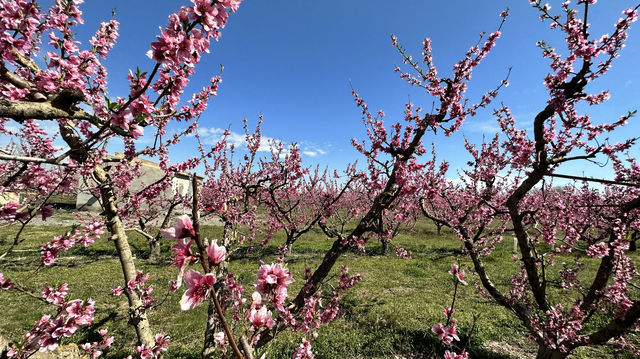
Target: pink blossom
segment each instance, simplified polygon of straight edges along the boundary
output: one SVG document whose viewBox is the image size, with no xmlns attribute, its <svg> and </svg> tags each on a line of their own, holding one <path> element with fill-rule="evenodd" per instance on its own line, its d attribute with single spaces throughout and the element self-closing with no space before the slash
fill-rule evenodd
<svg viewBox="0 0 640 359">
<path fill-rule="evenodd" d="M 257 308 L 261 306 L 262 301 L 262 297 L 258 291 L 252 293 L 252 302 L 251 306 L 254 308 Z"/>
<path fill-rule="evenodd" d="M 112 296 L 119 296 L 123 294 L 123 288 L 120 286 L 119 286 L 115 288 L 112 288 Z"/>
<path fill-rule="evenodd" d="M 454 313 L 455 311 L 456 310 L 450 307 L 445 307 L 444 311 L 444 315 L 448 318 L 452 316 Z"/>
<path fill-rule="evenodd" d="M 399 247 L 394 247 L 394 250 L 396 254 L 399 258 L 406 259 L 411 259 L 411 253 L 406 250 L 406 249 Z"/>
<path fill-rule="evenodd" d="M 196 257 L 192 254 L 191 249 L 192 239 L 178 239 L 177 243 L 171 249 L 174 254 L 172 265 L 173 265 L 179 268 L 178 276 L 175 282 L 176 289 L 182 285 L 182 281 L 184 273 L 184 271 L 189 264 L 196 261 Z"/>
<path fill-rule="evenodd" d="M 458 265 L 452 263 L 451 268 L 448 273 L 454 275 L 454 278 L 462 284 L 465 285 L 469 284 L 465 281 L 464 280 L 465 274 L 464 270 L 459 269 Z"/>
<path fill-rule="evenodd" d="M 314 359 L 315 357 L 311 349 L 311 345 L 309 341 L 303 338 L 302 342 L 298 348 L 297 348 L 292 357 L 292 359 Z"/>
<path fill-rule="evenodd" d="M 289 270 L 280 263 L 273 263 L 269 265 L 262 264 L 259 269 L 258 274 L 258 279 L 256 283 L 257 290 L 260 294 L 267 295 L 275 302 L 279 310 L 284 310 L 283 304 L 287 296 L 287 286 L 293 282 L 293 277 Z"/>
<path fill-rule="evenodd" d="M 589 246 L 586 252 L 590 257 L 597 258 L 602 258 L 608 255 L 609 253 L 609 247 L 607 243 L 603 242 L 599 242 L 599 243 Z"/>
<path fill-rule="evenodd" d="M 102 339 L 98 342 L 86 343 L 80 345 L 81 348 L 88 354 L 90 359 L 95 359 L 101 356 L 104 350 L 112 345 L 115 340 L 113 336 L 108 336 L 108 329 L 100 329 L 99 333 Z"/>
<path fill-rule="evenodd" d="M 78 244 L 82 244 L 86 247 L 88 246 L 101 236 L 104 232 L 105 223 L 103 221 L 95 219 L 85 221 L 85 219 L 81 218 L 84 222 L 84 228 L 80 229 L 75 229 L 62 235 L 54 237 L 53 239 L 41 247 L 41 260 L 44 265 L 50 265 L 54 263 L 60 251 L 66 251 Z"/>
<path fill-rule="evenodd" d="M 210 293 L 212 287 L 216 282 L 215 274 L 209 273 L 203 275 L 199 272 L 193 270 L 189 270 L 185 273 L 184 280 L 188 287 L 188 288 L 183 295 L 181 301 L 181 310 L 190 310 L 202 303 Z"/>
<path fill-rule="evenodd" d="M 271 329 L 275 324 L 274 320 L 272 318 L 272 312 L 267 310 L 268 307 L 262 306 L 259 310 L 255 308 L 251 309 L 248 315 L 248 320 L 252 323 L 254 328 L 257 329 L 264 327 Z"/>
<path fill-rule="evenodd" d="M 260 266 L 258 273 L 257 290 L 263 294 L 269 292 L 269 290 L 273 288 L 286 286 L 293 282 L 292 274 L 281 263 L 273 263 L 269 265 L 264 264 Z"/>
<path fill-rule="evenodd" d="M 0 273 L 0 289 L 7 290 L 13 289 L 14 285 L 9 279 L 5 279 L 3 273 Z"/>
<path fill-rule="evenodd" d="M 134 139 L 138 139 L 140 137 L 144 135 L 144 129 L 143 127 L 136 124 L 131 124 L 129 127 L 130 132 Z"/>
<path fill-rule="evenodd" d="M 466 351 L 463 350 L 460 354 L 447 350 L 446 350 L 444 355 L 444 359 L 468 359 L 468 355 Z"/>
<path fill-rule="evenodd" d="M 226 337 L 224 332 L 222 331 L 214 334 L 214 339 L 216 343 L 217 344 L 226 349 L 225 347 L 227 343 Z M 225 351 L 227 350 L 222 349 Z"/>
<path fill-rule="evenodd" d="M 227 251 L 225 247 L 217 245 L 217 240 L 214 239 L 209 246 L 206 247 L 206 251 L 209 259 L 209 263 L 214 266 L 216 266 L 223 262 L 226 258 Z"/>
<path fill-rule="evenodd" d="M 19 220 L 19 219 L 25 217 L 18 210 L 19 206 L 20 208 L 20 203 L 19 203 L 15 201 L 8 201 L 0 210 L 0 218 L 6 220 L 10 221 Z"/>
<path fill-rule="evenodd" d="M 450 326 L 443 326 L 441 322 L 431 327 L 433 331 L 443 343 L 448 345 L 454 340 L 458 341 L 460 340 L 456 332 L 456 328 L 457 328 L 455 324 L 451 324 Z"/>
<path fill-rule="evenodd" d="M 44 220 L 45 222 L 47 218 L 53 215 L 53 207 L 50 205 L 44 205 L 37 211 L 37 213 L 41 214 L 43 222 Z"/>
<path fill-rule="evenodd" d="M 65 302 L 65 298 L 67 294 L 68 288 L 68 284 L 64 283 L 56 290 L 50 287 L 45 287 L 42 293 L 42 297 L 49 303 L 56 305 L 60 305 Z"/>
<path fill-rule="evenodd" d="M 163 236 L 170 239 L 174 239 L 189 238 L 195 235 L 191 219 L 186 215 L 178 217 L 174 226 L 174 227 L 167 229 L 161 231 Z"/>
</svg>

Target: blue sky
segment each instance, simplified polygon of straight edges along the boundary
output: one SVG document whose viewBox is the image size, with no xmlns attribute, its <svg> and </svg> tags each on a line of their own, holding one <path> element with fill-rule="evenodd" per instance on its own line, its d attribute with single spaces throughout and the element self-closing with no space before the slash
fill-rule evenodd
<svg viewBox="0 0 640 359">
<path fill-rule="evenodd" d="M 495 105 L 468 120 L 460 133 L 452 137 L 425 138 L 426 144 L 435 140 L 440 159 L 448 160 L 455 169 L 463 165 L 466 157 L 462 144 L 463 136 L 476 143 L 493 134 L 497 127 L 490 113 L 501 101 L 510 106 L 519 124 L 526 128 L 530 127 L 534 114 L 545 106 L 546 92 L 541 80 L 548 71 L 548 61 L 542 58 L 535 42 L 543 39 L 558 49 L 564 44 L 559 31 L 551 31 L 526 0 L 475 1 L 355 0 L 332 2 L 305 0 L 283 1 L 245 0 L 237 13 L 232 15 L 220 39 L 198 66 L 189 90 L 199 90 L 224 65 L 223 81 L 218 95 L 201 118 L 201 126 L 211 142 L 230 124 L 233 132 L 242 133 L 242 119 L 246 117 L 253 126 L 261 113 L 264 117 L 263 136 L 301 145 L 306 163 L 327 165 L 339 169 L 360 156 L 349 145 L 350 138 L 362 138 L 365 134 L 360 115 L 350 94 L 350 82 L 373 110 L 384 109 L 388 120 L 401 119 L 404 102 L 410 97 L 413 103 L 429 108 L 432 100 L 416 89 L 410 87 L 392 71 L 401 58 L 390 44 L 389 34 L 395 34 L 408 51 L 419 57 L 423 37 L 431 37 L 435 62 L 441 74 L 449 74 L 451 67 L 478 38 L 479 33 L 495 31 L 500 21 L 498 14 L 508 6 L 512 10 L 495 49 L 474 73 L 468 92 L 473 101 L 485 91 L 495 87 L 509 67 L 513 67 L 509 87 L 503 89 Z M 167 15 L 187 1 L 148 1 L 87 1 L 82 5 L 86 25 L 78 27 L 78 38 L 85 45 L 101 21 L 110 18 L 112 8 L 116 9 L 116 18 L 120 23 L 120 37 L 106 64 L 110 75 L 109 89 L 112 96 L 127 94 L 126 72 L 131 68 L 151 69 L 154 63 L 144 55 L 161 27 L 166 24 Z M 587 109 L 599 120 L 608 121 L 639 107 L 640 73 L 637 61 L 640 56 L 640 31 L 632 26 L 627 46 L 609 74 L 588 88 L 594 92 L 603 89 L 611 89 L 612 99 L 603 105 Z M 601 1 L 592 10 L 592 34 L 610 33 L 623 8 L 634 5 L 632 1 Z M 171 153 L 177 161 L 195 153 L 193 139 L 187 139 Z M 638 119 L 632 120 L 624 134 L 639 133 Z M 561 1 L 551 1 L 552 10 L 558 10 Z"/>
</svg>

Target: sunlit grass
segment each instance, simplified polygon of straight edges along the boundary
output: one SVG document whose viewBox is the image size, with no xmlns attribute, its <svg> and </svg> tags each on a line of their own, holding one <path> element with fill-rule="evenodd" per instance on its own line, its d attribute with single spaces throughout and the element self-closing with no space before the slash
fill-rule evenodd
<svg viewBox="0 0 640 359">
<path fill-rule="evenodd" d="M 465 268 L 469 263 L 460 251 L 460 241 L 446 229 L 439 237 L 432 224 L 422 220 L 412 232 L 402 233 L 393 243 L 412 252 L 412 260 L 399 259 L 395 255 L 381 256 L 379 243 L 369 243 L 366 253 L 351 251 L 343 255 L 334 270 L 347 263 L 351 273 L 360 273 L 364 279 L 343 298 L 344 317 L 331 324 L 322 326 L 312 345 L 318 358 L 389 358 L 399 354 L 408 357 L 428 357 L 440 348 L 430 329 L 432 325 L 444 320 L 443 308 L 450 304 L 453 287 L 449 270 L 451 263 L 459 263 Z M 117 341 L 106 357 L 119 358 L 129 354 L 134 347 L 136 333 L 127 325 L 125 297 L 111 297 L 111 289 L 124 283 L 114 248 L 107 235 L 88 248 L 75 248 L 63 254 L 54 266 L 42 268 L 35 274 L 39 264 L 38 248 L 53 236 L 65 232 L 69 227 L 49 226 L 45 227 L 29 227 L 24 233 L 25 243 L 0 263 L 1 273 L 37 293 L 45 285 L 53 286 L 69 282 L 69 298 L 93 298 L 97 302 L 96 320 L 92 326 L 82 330 L 71 339 L 79 343 L 97 340 L 97 330 L 107 327 Z M 473 285 L 461 288 L 455 307 L 463 342 L 469 333 L 474 316 L 478 318 L 469 348 L 473 358 L 507 358 L 486 347 L 504 346 L 512 349 L 519 356 L 530 354 L 536 349 L 523 335 L 523 329 L 513 314 L 479 295 Z M 184 313 L 179 310 L 180 291 L 167 297 L 163 305 L 149 314 L 154 332 L 163 331 L 172 337 L 172 343 L 167 358 L 199 358 L 206 316 L 205 305 Z M 49 308 L 35 299 L 12 292 L 0 292 L 3 313 L 0 317 L 0 336 L 15 340 L 27 331 Z M 156 263 L 147 262 L 148 246 L 144 238 L 131 231 L 130 240 L 138 268 L 150 273 L 155 296 L 160 301 L 165 298 L 168 280 L 176 278 L 177 269 L 169 266 L 171 241 L 162 240 L 163 257 Z M 276 236 L 268 246 L 243 250 L 231 261 L 230 268 L 245 286 L 247 296 L 251 294 L 259 260 L 270 262 L 277 258 L 277 246 L 283 242 L 282 236 Z M 312 231 L 294 244 L 288 265 L 297 279 L 301 278 L 306 267 L 315 267 L 332 242 L 318 231 Z M 485 261 L 493 281 L 502 291 L 508 291 L 510 276 L 520 265 L 512 260 L 512 242 L 504 241 Z M 300 342 L 301 333 L 284 333 L 266 347 L 268 358 L 289 358 Z M 578 352 L 575 357 L 586 358 L 613 356 L 615 352 L 610 348 L 596 350 L 588 348 Z M 11 226 L 0 229 L 0 253 L 7 249 L 18 227 Z M 215 238 L 220 236 L 220 228 L 205 225 L 203 232 L 204 237 Z M 553 289 L 553 299 L 569 299 L 561 289 Z M 299 279 L 290 286 L 289 294 L 294 295 L 303 283 Z M 582 275 L 588 277 L 595 270 L 591 268 Z"/>
</svg>

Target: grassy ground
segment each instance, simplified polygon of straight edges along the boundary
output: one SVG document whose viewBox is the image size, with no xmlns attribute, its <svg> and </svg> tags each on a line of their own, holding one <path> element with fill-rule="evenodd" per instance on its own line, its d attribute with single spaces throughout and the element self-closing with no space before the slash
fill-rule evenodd
<svg viewBox="0 0 640 359">
<path fill-rule="evenodd" d="M 378 256 L 379 245 L 371 242 L 366 253 L 352 252 L 343 255 L 338 264 L 348 264 L 352 273 L 360 273 L 364 280 L 348 293 L 342 302 L 345 313 L 344 317 L 331 324 L 321 327 L 318 338 L 311 343 L 318 358 L 388 358 L 398 356 L 413 358 L 428 358 L 437 347 L 437 340 L 430 330 L 432 325 L 443 320 L 442 308 L 450 303 L 453 285 L 447 272 L 453 262 L 468 264 L 459 251 L 460 243 L 452 234 L 445 231 L 438 237 L 434 227 L 425 221 L 418 224 L 414 232 L 401 234 L 394 243 L 412 252 L 412 260 L 399 259 L 393 255 Z M 69 298 L 93 298 L 97 302 L 96 320 L 90 328 L 80 331 L 73 339 L 79 343 L 97 340 L 97 330 L 107 327 L 117 341 L 106 357 L 121 358 L 133 347 L 135 333 L 126 323 L 126 299 L 110 297 L 111 288 L 122 285 L 122 276 L 113 244 L 104 238 L 88 248 L 77 248 L 63 254 L 55 266 L 43 268 L 34 276 L 39 263 L 38 247 L 54 235 L 63 233 L 68 228 L 61 226 L 28 227 L 24 235 L 29 238 L 13 253 L 0 263 L 0 272 L 38 293 L 44 285 L 54 286 L 68 281 L 70 289 Z M 530 357 L 536 348 L 523 336 L 523 329 L 513 315 L 483 297 L 471 286 L 462 288 L 455 308 L 461 334 L 468 334 L 474 316 L 478 316 L 477 327 L 471 339 L 470 352 L 474 358 Z M 198 358 L 206 314 L 205 305 L 184 313 L 179 310 L 181 291 L 168 297 L 163 305 L 149 314 L 154 331 L 163 331 L 172 337 L 169 358 Z M 0 302 L 3 312 L 0 318 L 0 336 L 14 340 L 31 328 L 47 308 L 35 299 L 12 292 L 0 292 Z M 137 266 L 150 274 L 156 298 L 161 301 L 165 296 L 167 281 L 176 277 L 176 268 L 168 267 L 170 242 L 162 242 L 164 256 L 159 264 L 146 261 L 148 250 L 145 240 L 134 233 L 130 233 Z M 314 267 L 331 243 L 322 234 L 313 232 L 295 243 L 288 265 L 296 278 L 301 278 L 306 266 Z M 231 262 L 230 268 L 248 287 L 254 282 L 258 258 L 268 263 L 276 259 L 276 247 L 283 239 L 276 237 L 269 246 L 245 251 Z M 486 261 L 493 280 L 502 290 L 508 291 L 509 275 L 518 266 L 511 259 L 512 243 L 502 243 Z M 267 348 L 269 358 L 288 358 L 301 341 L 298 333 L 284 333 Z M 631 357 L 607 347 L 597 349 L 587 348 L 576 353 L 576 358 Z M 0 227 L 0 254 L 8 247 L 17 227 Z M 203 228 L 204 237 L 219 238 L 220 228 L 207 226 Z M 289 290 L 295 294 L 302 283 L 298 279 Z M 557 291 L 558 298 L 564 294 Z"/>
</svg>

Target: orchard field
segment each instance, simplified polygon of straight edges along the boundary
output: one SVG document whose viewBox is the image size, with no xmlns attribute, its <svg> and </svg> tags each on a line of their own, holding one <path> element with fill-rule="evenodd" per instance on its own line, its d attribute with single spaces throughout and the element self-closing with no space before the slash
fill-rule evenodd
<svg viewBox="0 0 640 359">
<path fill-rule="evenodd" d="M 635 120 L 640 92 L 640 41 L 634 32 L 640 4 L 634 1 L 523 1 L 395 2 L 355 0 L 336 4 L 314 1 L 204 0 L 154 1 L 0 0 L 0 307 L 0 359 L 46 358 L 73 349 L 75 357 L 145 359 L 178 358 L 296 359 L 335 358 L 632 358 L 640 355 L 640 276 L 637 247 L 640 236 L 640 128 Z M 395 83 L 379 70 L 387 65 Z"/>
<path fill-rule="evenodd" d="M 353 251 L 345 255 L 341 262 L 349 263 L 351 270 L 362 275 L 364 279 L 343 301 L 344 317 L 332 324 L 321 327 L 313 349 L 318 358 L 431 358 L 437 353 L 438 338 L 431 330 L 432 324 L 441 320 L 441 309 L 451 301 L 451 277 L 447 272 L 452 263 L 469 264 L 460 251 L 460 240 L 445 228 L 439 236 L 432 221 L 423 219 L 410 231 L 404 231 L 393 241 L 412 252 L 412 259 L 401 259 L 392 254 L 381 256 L 379 243 L 370 246 L 365 253 Z M 96 341 L 97 330 L 106 324 L 112 332 L 127 333 L 127 320 L 119 298 L 108 295 L 121 281 L 121 270 L 112 244 L 104 237 L 89 248 L 74 249 L 62 256 L 55 266 L 42 269 L 42 273 L 34 277 L 33 270 L 40 262 L 38 247 L 60 231 L 60 227 L 39 226 L 29 228 L 25 233 L 31 240 L 23 251 L 14 253 L 3 262 L 4 274 L 35 287 L 61 283 L 60 277 L 69 282 L 71 297 L 94 298 L 99 304 L 95 324 L 82 330 L 72 342 Z M 458 317 L 463 335 L 461 339 L 465 341 L 476 317 L 476 326 L 470 339 L 469 352 L 475 358 L 533 358 L 536 349 L 524 336 L 524 328 L 510 317 L 509 313 L 488 299 L 481 296 L 473 286 L 461 288 Z M 201 319 L 206 313 L 205 308 L 197 308 L 185 315 L 178 312 L 180 296 L 174 293 L 168 297 L 150 318 L 153 324 L 170 335 L 180 345 L 172 346 L 166 354 L 167 358 L 198 358 L 204 329 Z M 1 336 L 14 337 L 26 332 L 47 306 L 33 298 L 0 293 L 5 313 L 0 321 Z M 138 267 L 151 274 L 153 283 L 159 286 L 176 276 L 176 268 L 168 267 L 170 242 L 165 241 L 161 244 L 163 255 L 160 260 L 150 262 L 147 241 L 139 235 L 130 233 Z M 289 259 L 289 266 L 295 276 L 321 260 L 321 256 L 330 244 L 322 233 L 314 230 L 302 239 Z M 253 263 L 257 258 L 267 262 L 277 259 L 278 247 L 285 239 L 278 235 L 269 246 L 250 249 L 230 261 L 230 270 L 246 283 L 251 283 L 256 275 Z M 499 255 L 487 265 L 504 274 L 495 278 L 500 288 L 508 288 L 509 273 L 515 266 L 512 258 L 513 244 L 507 239 L 495 252 Z M 300 340 L 299 336 L 291 333 L 278 339 L 267 348 L 268 358 L 288 358 Z M 575 358 L 633 358 L 631 354 L 612 347 L 586 348 L 575 354 Z M 126 356 L 127 350 L 135 344 L 136 337 L 130 332 L 116 343 L 107 357 Z M 203 227 L 203 236 L 218 239 L 222 234 L 222 227 L 210 225 Z M 13 228 L 2 228 L 5 239 Z M 7 247 L 7 240 L 0 242 L 1 250 Z M 165 298 L 165 293 L 155 293 L 160 298 Z M 294 289 L 301 284 L 293 282 Z M 640 256 L 633 254 L 634 261 Z M 372 302 L 366 298 L 376 297 Z"/>
</svg>

